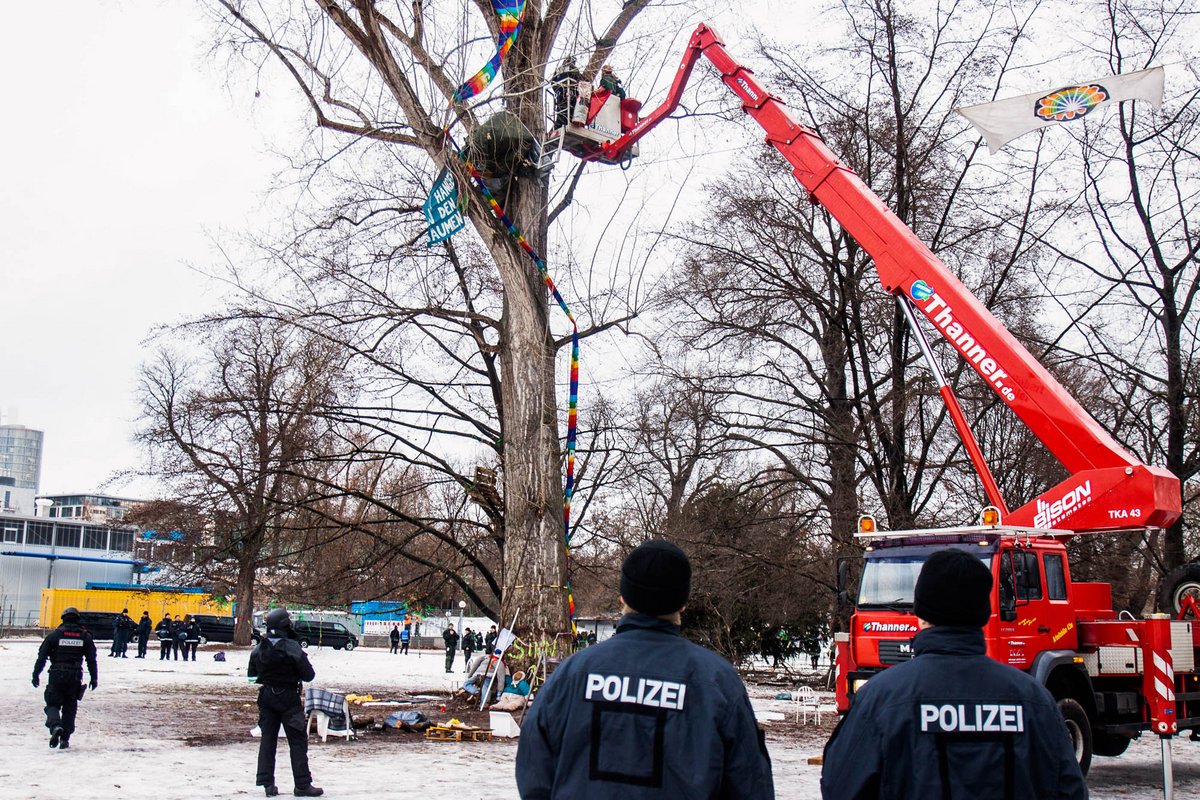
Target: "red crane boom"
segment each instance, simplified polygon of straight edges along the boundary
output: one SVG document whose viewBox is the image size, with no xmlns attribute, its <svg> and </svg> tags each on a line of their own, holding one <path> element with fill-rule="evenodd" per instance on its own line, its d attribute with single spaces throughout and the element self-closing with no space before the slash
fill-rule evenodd
<svg viewBox="0 0 1200 800">
<path fill-rule="evenodd" d="M 1169 527 L 1181 514 L 1180 481 L 1166 469 L 1146 465 L 1120 446 L 848 166 L 838 160 L 815 132 L 790 117 L 783 102 L 758 83 L 752 72 L 729 55 L 716 31 L 703 23 L 693 32 L 666 100 L 623 135 L 600 148 L 595 157 L 614 162 L 677 108 L 696 61 L 703 55 L 718 69 L 725 84 L 739 97 L 746 112 L 766 131 L 766 142 L 775 147 L 792 166 L 795 177 L 873 259 L 884 290 L 919 311 L 1046 446 L 1071 474 L 1067 479 L 1005 516 L 1009 525 L 1067 529 L 1078 532 Z M 942 394 L 989 496 L 995 502 L 1000 496 L 955 399 L 943 381 Z"/>
</svg>

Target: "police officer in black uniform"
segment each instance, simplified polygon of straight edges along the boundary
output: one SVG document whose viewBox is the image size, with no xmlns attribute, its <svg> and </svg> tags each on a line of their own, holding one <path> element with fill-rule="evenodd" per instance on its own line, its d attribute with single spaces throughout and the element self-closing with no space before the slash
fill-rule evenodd
<svg viewBox="0 0 1200 800">
<path fill-rule="evenodd" d="M 92 691 L 98 687 L 98 676 L 95 646 L 91 635 L 80 623 L 80 615 L 74 607 L 69 607 L 61 614 L 62 624 L 47 636 L 40 646 L 32 677 L 32 686 L 39 687 L 41 671 L 49 659 L 50 664 L 47 685 L 44 691 L 46 724 L 50 732 L 49 746 L 53 748 L 68 749 L 70 736 L 74 733 L 77 708 L 84 691 L 82 680 L 82 664 L 86 659 Z"/>
<path fill-rule="evenodd" d="M 623 562 L 620 589 L 625 612 L 612 638 L 569 656 L 553 673 L 541 689 L 522 728 L 516 762 L 516 780 L 522 800 L 558 798 L 608 800 L 744 798 L 755 800 L 774 798 L 771 764 L 743 683 L 734 668 L 720 656 L 680 637 L 680 615 L 690 591 L 691 564 L 676 545 L 655 539 L 634 549 Z"/>
<path fill-rule="evenodd" d="M 913 660 L 891 667 L 871 679 L 855 695 L 853 705 L 826 745 L 821 785 L 825 800 L 885 798 L 924 800 L 928 798 L 1053 798 L 1057 800 L 1087 800 L 1087 790 L 1061 715 L 1051 694 L 1029 675 L 987 657 L 982 629 L 991 615 L 992 572 L 975 555 L 953 547 L 933 554 L 924 564 L 915 588 L 914 609 L 921 630 L 913 640 Z"/>
<path fill-rule="evenodd" d="M 276 751 L 280 725 L 282 724 L 288 743 L 296 796 L 315 797 L 323 794 L 323 789 L 313 786 L 307 758 L 307 726 L 300 683 L 314 680 L 315 672 L 294 634 L 289 615 L 285 609 L 277 608 L 268 613 L 265 619 L 267 634 L 251 652 L 247 676 L 260 685 L 258 701 L 261 737 L 258 759 L 256 784 L 265 788 L 266 797 L 279 795 L 274 779 Z"/>
<path fill-rule="evenodd" d="M 173 644 L 173 627 L 171 618 L 169 614 L 164 614 L 164 618 L 156 625 L 154 632 L 159 641 L 160 647 L 160 660 L 169 660 Z"/>
</svg>

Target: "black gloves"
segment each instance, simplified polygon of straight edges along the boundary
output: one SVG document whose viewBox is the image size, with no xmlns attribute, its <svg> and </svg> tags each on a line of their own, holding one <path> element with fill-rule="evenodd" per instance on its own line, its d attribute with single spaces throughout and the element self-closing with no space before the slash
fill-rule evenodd
<svg viewBox="0 0 1200 800">
<path fill-rule="evenodd" d="M 94 691 L 98 688 L 98 679 L 95 677 L 91 677 L 89 684 L 89 688 Z"/>
<path fill-rule="evenodd" d="M 36 688 L 40 686 L 40 678 L 37 674 L 32 677 L 32 686 Z"/>
</svg>

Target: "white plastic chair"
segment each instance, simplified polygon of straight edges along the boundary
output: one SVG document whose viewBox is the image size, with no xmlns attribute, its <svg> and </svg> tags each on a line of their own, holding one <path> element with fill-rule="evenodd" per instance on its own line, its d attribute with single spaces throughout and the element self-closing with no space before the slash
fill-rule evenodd
<svg viewBox="0 0 1200 800">
<path fill-rule="evenodd" d="M 795 718 L 798 722 L 802 718 L 804 723 L 808 724 L 808 715 L 812 713 L 817 724 L 821 724 L 821 710 L 816 691 L 808 686 L 800 686 L 793 694 L 793 700 L 796 704 L 796 714 Z"/>
<path fill-rule="evenodd" d="M 323 743 L 327 741 L 329 736 L 339 736 L 349 740 L 355 737 L 349 702 L 341 695 L 342 713 L 344 720 L 344 728 L 335 728 L 331 727 L 332 718 L 327 712 L 316 709 L 309 711 L 306 729 L 306 735 L 310 734 L 315 720 L 318 735 Z"/>
</svg>

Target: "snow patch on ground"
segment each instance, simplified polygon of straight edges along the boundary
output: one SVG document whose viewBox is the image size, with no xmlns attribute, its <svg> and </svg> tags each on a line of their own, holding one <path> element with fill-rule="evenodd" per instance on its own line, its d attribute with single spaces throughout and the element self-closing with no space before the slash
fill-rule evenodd
<svg viewBox="0 0 1200 800">
<path fill-rule="evenodd" d="M 197 662 L 160 662 L 153 641 L 147 660 L 99 657 L 100 689 L 84 697 L 70 751 L 49 751 L 42 709 L 42 691 L 29 685 L 38 639 L 0 639 L 0 784 L 4 798 L 39 800 L 68 797 L 137 800 L 261 797 L 253 782 L 258 742 L 249 733 L 256 720 L 255 687 L 245 680 L 247 649 L 216 645 L 202 647 Z M 376 798 L 388 791 L 469 799 L 517 798 L 513 767 L 517 742 L 435 743 L 409 733 L 368 733 L 353 741 L 310 739 L 310 763 L 315 780 L 332 799 Z M 462 680 L 464 662 L 460 653 L 453 674 L 445 674 L 443 653 L 417 650 L 406 656 L 389 654 L 385 649 L 360 648 L 352 652 L 313 648 L 309 654 L 318 675 L 314 685 L 346 693 L 372 692 L 376 697 L 396 698 L 418 694 L 445 695 Z M 826 713 L 821 725 L 797 723 L 793 703 L 773 699 L 779 687 L 750 687 L 755 708 L 769 713 L 768 738 L 778 798 L 818 798 L 820 767 L 808 764 L 808 757 L 818 755 L 837 718 Z M 1158 739 L 1144 737 L 1118 759 L 1097 758 L 1089 778 L 1093 800 L 1162 797 Z M 1175 740 L 1176 796 L 1200 797 L 1200 744 Z M 285 797 L 291 789 L 285 743 L 281 738 L 276 777 Z M 465 709 L 440 710 L 440 701 L 417 706 L 437 721 L 466 716 Z M 390 708 L 355 708 L 353 714 L 382 718 Z M 226 662 L 213 661 L 214 652 L 225 650 Z M 832 703 L 832 696 L 823 692 L 822 703 Z"/>
</svg>

